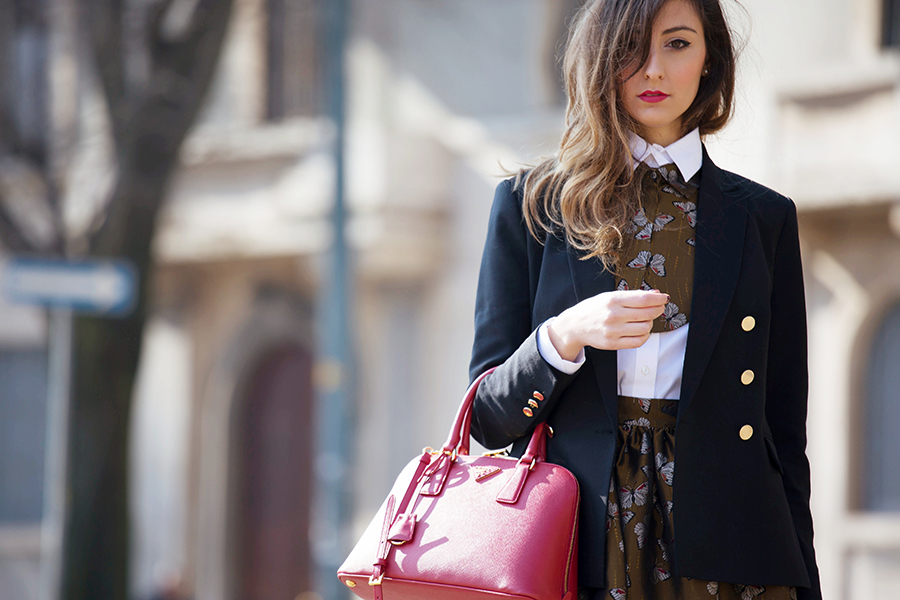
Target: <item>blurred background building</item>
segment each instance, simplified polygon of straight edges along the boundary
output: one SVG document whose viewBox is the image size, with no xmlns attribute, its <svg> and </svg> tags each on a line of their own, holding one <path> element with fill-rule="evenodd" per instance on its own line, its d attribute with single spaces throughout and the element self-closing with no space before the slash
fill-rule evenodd
<svg viewBox="0 0 900 600">
<path fill-rule="evenodd" d="M 317 297 L 327 273 L 322 262 L 333 236 L 329 221 L 336 171 L 331 149 L 336 131 L 325 110 L 323 8 L 327 0 L 236 0 L 215 83 L 199 122 L 182 148 L 180 169 L 155 235 L 154 301 L 143 348 L 132 426 L 132 596 L 213 599 L 319 598 L 313 572 L 318 549 L 312 483 L 316 471 L 334 467 L 315 458 L 315 391 L 329 375 L 316 358 Z M 347 67 L 347 195 L 351 216 L 347 230 L 354 257 L 354 312 L 357 412 L 349 475 L 353 492 L 352 537 L 367 524 L 400 468 L 424 446 L 441 443 L 467 381 L 475 286 L 493 190 L 506 170 L 553 151 L 565 112 L 556 58 L 577 0 L 352 0 Z M 731 127 L 707 144 L 716 162 L 792 196 L 799 206 L 809 309 L 811 375 L 809 437 L 817 550 L 826 598 L 854 600 L 895 597 L 900 581 L 900 244 L 900 6 L 898 0 L 744 0 L 745 11 L 729 3 L 735 27 L 744 40 L 737 117 Z M 38 598 L 47 360 L 47 317 L 38 309 L 0 304 L 0 600 Z M 29 86 L 56 85 L 46 65 L 66 65 L 73 88 L 69 142 L 74 151 L 67 218 L 78 224 L 80 201 L 108 185 L 109 135 L 92 73 L 75 69 L 72 23 L 50 18 L 31 28 L 7 19 L 0 24 L 16 32 L 0 55 L 15 84 L 4 87 L 18 130 L 38 138 L 47 134 L 35 106 L 21 100 Z M 73 5 L 65 0 L 44 0 L 47 11 Z"/>
</svg>

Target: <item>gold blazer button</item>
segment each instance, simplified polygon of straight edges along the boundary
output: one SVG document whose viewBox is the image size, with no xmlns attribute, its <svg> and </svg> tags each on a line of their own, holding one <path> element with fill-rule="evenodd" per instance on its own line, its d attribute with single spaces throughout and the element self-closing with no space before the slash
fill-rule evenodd
<svg viewBox="0 0 900 600">
<path fill-rule="evenodd" d="M 754 329 L 756 322 L 754 317 L 750 316 L 747 316 L 742 320 L 741 325 L 742 329 L 746 332 L 748 332 Z"/>
<path fill-rule="evenodd" d="M 750 385 L 754 381 L 755 375 L 753 371 L 748 369 L 743 372 L 741 376 L 741 382 L 745 385 Z"/>
<path fill-rule="evenodd" d="M 753 430 L 752 426 L 748 424 L 743 426 L 740 430 L 739 434 L 741 439 L 745 441 L 749 440 L 753 434 Z"/>
</svg>

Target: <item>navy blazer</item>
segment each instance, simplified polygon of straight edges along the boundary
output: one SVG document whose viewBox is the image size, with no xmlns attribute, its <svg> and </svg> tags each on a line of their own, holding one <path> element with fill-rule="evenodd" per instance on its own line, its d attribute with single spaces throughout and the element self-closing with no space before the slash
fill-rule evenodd
<svg viewBox="0 0 900 600">
<path fill-rule="evenodd" d="M 675 538 L 671 564 L 676 575 L 730 583 L 797 586 L 800 599 L 821 599 L 813 542 L 808 461 L 805 453 L 808 378 L 806 317 L 796 211 L 793 201 L 752 181 L 716 167 L 704 150 L 699 194 L 693 297 L 676 428 Z M 598 260 L 582 260 L 560 233 L 547 235 L 541 244 L 527 231 L 522 214 L 522 192 L 509 179 L 497 186 L 477 289 L 471 379 L 494 365 L 499 368 L 480 385 L 473 408 L 472 435 L 490 450 L 513 444 L 513 455 L 520 455 L 535 424 L 547 420 L 556 433 L 547 446 L 547 460 L 570 469 L 580 482 L 579 586 L 605 588 L 606 503 L 616 443 L 617 405 L 617 353 L 586 347 L 586 362 L 571 376 L 552 368 L 537 352 L 536 329 L 545 321 L 587 297 L 615 289 L 614 278 Z M 546 398 L 529 418 L 522 410 L 535 390 Z M 755 318 L 755 327 L 746 332 L 741 325 L 746 316 Z M 756 375 L 749 385 L 742 384 L 741 375 L 749 369 Z M 738 433 L 747 424 L 754 429 L 746 441 Z"/>
</svg>

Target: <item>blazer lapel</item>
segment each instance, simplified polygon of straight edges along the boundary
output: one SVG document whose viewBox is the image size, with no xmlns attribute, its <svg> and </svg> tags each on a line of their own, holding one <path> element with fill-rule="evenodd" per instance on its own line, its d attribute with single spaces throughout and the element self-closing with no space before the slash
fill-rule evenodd
<svg viewBox="0 0 900 600">
<path fill-rule="evenodd" d="M 569 248 L 567 254 L 576 298 L 578 302 L 603 292 L 614 290 L 614 274 L 605 269 L 599 259 L 579 260 L 577 251 Z M 615 351 L 595 349 L 587 346 L 584 351 L 591 359 L 598 386 L 611 423 L 615 426 L 617 419 L 618 394 L 617 389 L 617 359 Z"/>
<path fill-rule="evenodd" d="M 679 420 L 687 409 L 703 376 L 732 300 L 740 272 L 747 215 L 747 209 L 738 197 L 725 195 L 721 187 L 721 171 L 710 159 L 704 146 L 702 173 L 698 200 L 694 281 L 690 327 L 688 334 L 678 412 Z"/>
</svg>

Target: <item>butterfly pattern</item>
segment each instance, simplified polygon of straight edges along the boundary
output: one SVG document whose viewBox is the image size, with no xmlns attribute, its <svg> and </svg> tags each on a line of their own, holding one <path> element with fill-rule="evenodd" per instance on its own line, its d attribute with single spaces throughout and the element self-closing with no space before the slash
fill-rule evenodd
<svg viewBox="0 0 900 600">
<path fill-rule="evenodd" d="M 631 507 L 632 505 L 643 506 L 646 502 L 648 497 L 649 489 L 648 483 L 645 482 L 633 489 L 626 486 L 619 487 L 619 497 L 621 502 L 622 508 L 626 509 Z"/>
<path fill-rule="evenodd" d="M 676 208 L 684 213 L 691 228 L 696 228 L 697 208 L 695 203 L 688 201 L 684 202 L 673 202 L 673 204 Z"/>
<path fill-rule="evenodd" d="M 667 456 L 660 452 L 656 454 L 655 460 L 656 462 L 656 470 L 662 480 L 663 481 L 670 486 L 674 486 L 674 461 L 667 461 Z"/>
<path fill-rule="evenodd" d="M 619 397 L 618 457 L 610 481 L 607 509 L 607 584 L 605 590 L 594 595 L 579 595 L 585 600 L 599 600 L 601 596 L 621 600 L 651 598 L 662 600 L 796 600 L 796 590 L 790 587 L 727 583 L 679 577 L 672 573 L 671 564 L 675 547 L 673 526 L 674 502 L 674 457 L 677 402 L 669 400 Z"/>
<path fill-rule="evenodd" d="M 660 277 L 666 277 L 665 265 L 666 257 L 661 254 L 654 254 L 649 251 L 641 251 L 637 256 L 628 263 L 628 268 L 644 270 L 648 268 L 654 273 Z"/>
<path fill-rule="evenodd" d="M 666 214 L 660 214 L 651 221 L 647 216 L 644 207 L 641 207 L 632 219 L 631 223 L 626 230 L 629 233 L 634 233 L 634 238 L 643 241 L 649 240 L 654 232 L 659 232 L 667 225 L 675 220 L 674 216 Z"/>
<path fill-rule="evenodd" d="M 736 590 L 740 595 L 741 600 L 752 600 L 763 594 L 766 590 L 766 588 L 762 586 L 748 585 L 736 585 Z"/>
<path fill-rule="evenodd" d="M 678 329 L 687 323 L 687 316 L 680 312 L 678 306 L 672 302 L 669 302 L 665 307 L 663 317 L 665 319 L 666 325 L 670 330 Z"/>
<path fill-rule="evenodd" d="M 639 522 L 635 524 L 634 528 L 634 532 L 636 539 L 638 549 L 641 550 L 643 549 L 646 543 L 647 533 L 647 524 Z"/>
<path fill-rule="evenodd" d="M 671 573 L 663 567 L 657 565 L 653 567 L 651 572 L 652 578 L 654 583 L 658 583 L 667 580 L 671 577 Z"/>
<path fill-rule="evenodd" d="M 629 288 L 627 281 L 625 279 L 621 279 L 616 287 L 618 291 L 628 290 Z M 651 286 L 644 281 L 642 281 L 639 287 L 639 289 L 646 291 L 653 289 Z"/>
<path fill-rule="evenodd" d="M 674 165 L 665 165 L 658 168 L 658 172 L 663 175 L 666 184 L 662 188 L 664 192 L 674 195 L 680 198 L 688 198 L 696 195 L 699 188 L 699 172 L 687 182 L 683 181 L 679 170 Z"/>
<path fill-rule="evenodd" d="M 661 554 L 663 561 L 669 562 L 669 545 L 662 539 L 657 539 L 657 542 L 661 550 Z"/>
<path fill-rule="evenodd" d="M 689 311 L 693 281 L 695 237 L 699 183 L 699 174 L 686 183 L 675 165 L 664 165 L 654 170 L 642 163 L 635 172 L 641 183 L 641 204 L 625 228 L 622 252 L 616 271 L 617 291 L 658 289 L 670 295 L 670 302 L 675 305 L 676 312 L 661 316 L 653 322 L 652 332 L 659 333 L 676 329 L 687 324 L 690 318 Z"/>
<path fill-rule="evenodd" d="M 630 428 L 638 426 L 643 427 L 650 427 L 650 421 L 642 416 L 637 419 L 631 419 L 624 422 L 622 426 Z"/>
</svg>

